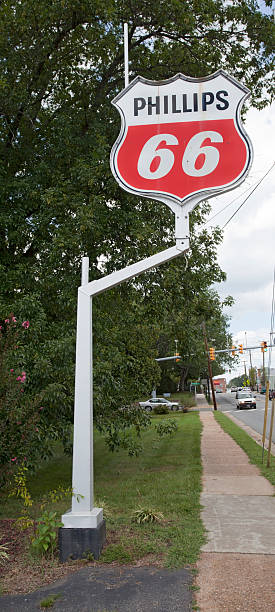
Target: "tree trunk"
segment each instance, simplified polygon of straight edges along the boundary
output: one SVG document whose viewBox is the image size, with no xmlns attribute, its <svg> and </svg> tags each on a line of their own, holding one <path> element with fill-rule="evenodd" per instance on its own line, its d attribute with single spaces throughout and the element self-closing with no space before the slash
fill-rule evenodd
<svg viewBox="0 0 275 612">
<path fill-rule="evenodd" d="M 180 376 L 179 389 L 182 393 L 184 391 L 185 381 L 187 377 L 189 370 L 189 366 L 187 367 L 182 368 Z"/>
</svg>

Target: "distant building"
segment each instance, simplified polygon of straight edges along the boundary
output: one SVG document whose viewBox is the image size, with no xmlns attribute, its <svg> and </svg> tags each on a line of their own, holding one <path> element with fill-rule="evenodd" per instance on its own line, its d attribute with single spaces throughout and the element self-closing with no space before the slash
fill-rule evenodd
<svg viewBox="0 0 275 612">
<path fill-rule="evenodd" d="M 225 393 L 226 391 L 226 379 L 224 378 L 215 378 L 213 379 L 214 387 L 215 391 L 220 391 Z"/>
<path fill-rule="evenodd" d="M 269 378 L 270 384 L 270 390 L 275 390 L 275 368 L 270 368 L 270 374 Z M 257 386 L 259 391 L 260 391 L 262 386 L 261 382 L 262 376 L 262 368 L 258 368 L 260 369 L 257 369 Z M 267 381 L 268 373 L 268 369 L 266 366 L 265 371 L 266 379 Z"/>
</svg>

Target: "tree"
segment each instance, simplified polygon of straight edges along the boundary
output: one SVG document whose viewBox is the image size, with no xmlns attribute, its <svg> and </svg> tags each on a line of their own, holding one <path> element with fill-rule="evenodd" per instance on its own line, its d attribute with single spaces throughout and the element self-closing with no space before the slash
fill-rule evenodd
<svg viewBox="0 0 275 612">
<path fill-rule="evenodd" d="M 226 3 L 215 0 L 194 0 L 189 3 L 173 0 L 168 4 L 163 1 L 87 0 L 4 0 L 0 7 L 0 48 L 2 57 L 0 79 L 1 111 L 0 136 L 1 182 L 0 249 L 1 295 L 0 312 L 2 317 L 12 311 L 37 321 L 36 312 L 43 313 L 43 338 L 38 351 L 30 346 L 26 358 L 31 369 L 34 389 L 48 393 L 49 418 L 53 423 L 56 418 L 54 407 L 58 401 L 68 418 L 72 419 L 76 295 L 79 282 L 81 257 L 84 253 L 90 257 L 92 280 L 170 245 L 173 225 L 172 213 L 162 204 L 134 197 L 121 191 L 109 171 L 109 152 L 119 130 L 119 116 L 109 102 L 123 88 L 123 21 L 129 22 L 129 45 L 131 78 L 140 73 L 145 77 L 166 78 L 180 71 L 192 76 L 204 76 L 223 66 L 252 89 L 252 103 L 259 108 L 268 102 L 274 89 L 269 76 L 274 28 L 272 19 L 261 14 L 254 0 Z M 118 402 L 124 404 L 156 380 L 159 371 L 154 361 L 160 302 L 159 291 L 150 284 L 160 279 L 169 286 L 170 271 L 164 266 L 162 271 L 154 272 L 94 300 L 96 419 L 102 425 L 102 410 L 111 421 Z M 197 247 L 202 250 L 209 239 L 206 231 Z M 200 265 L 193 254 L 193 266 Z M 218 275 L 218 265 L 211 259 Z M 181 273 L 181 263 L 174 269 Z M 167 289 L 165 309 L 169 301 Z M 210 259 L 205 269 L 209 273 Z"/>
<path fill-rule="evenodd" d="M 246 374 L 242 374 L 242 375 L 232 378 L 229 382 L 229 387 L 234 387 L 232 386 L 240 387 L 245 386 L 245 385 L 247 381 L 245 375 Z"/>
</svg>

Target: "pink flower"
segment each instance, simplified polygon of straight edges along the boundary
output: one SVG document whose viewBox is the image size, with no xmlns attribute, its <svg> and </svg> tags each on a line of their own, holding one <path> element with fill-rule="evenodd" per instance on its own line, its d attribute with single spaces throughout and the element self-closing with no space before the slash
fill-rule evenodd
<svg viewBox="0 0 275 612">
<path fill-rule="evenodd" d="M 37 428 L 35 428 L 35 431 L 38 432 L 40 430 Z"/>
<path fill-rule="evenodd" d="M 26 373 L 24 372 L 22 372 L 22 375 L 17 377 L 16 380 L 20 382 L 20 383 L 24 383 L 26 379 Z"/>
<path fill-rule="evenodd" d="M 12 322 L 15 322 L 16 324 L 17 320 L 14 316 L 12 318 Z"/>
<path fill-rule="evenodd" d="M 10 460 L 13 462 L 15 462 L 17 459 L 17 457 L 15 457 Z"/>
<path fill-rule="evenodd" d="M 0 326 L 0 330 L 4 329 L 2 328 L 4 327 Z"/>
<path fill-rule="evenodd" d="M 22 327 L 24 327 L 24 329 L 28 329 L 30 324 L 28 320 L 27 320 L 22 323 Z"/>
<path fill-rule="evenodd" d="M 40 411 L 44 409 L 45 408 L 41 407 L 39 409 Z"/>
<path fill-rule="evenodd" d="M 14 371 L 13 367 L 11 370 L 10 368 L 10 372 L 13 373 Z"/>
<path fill-rule="evenodd" d="M 5 323 L 9 323 L 10 322 L 9 319 L 5 319 Z"/>
</svg>

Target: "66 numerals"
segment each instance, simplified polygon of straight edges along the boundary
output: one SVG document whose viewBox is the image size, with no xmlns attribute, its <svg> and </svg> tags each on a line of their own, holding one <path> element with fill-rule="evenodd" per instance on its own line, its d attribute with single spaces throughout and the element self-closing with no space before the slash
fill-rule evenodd
<svg viewBox="0 0 275 612">
<path fill-rule="evenodd" d="M 166 146 L 175 146 L 179 145 L 179 141 L 175 135 L 165 133 L 152 136 L 144 145 L 138 159 L 137 169 L 140 176 L 146 179 L 153 180 L 161 179 L 170 173 L 175 163 L 175 157 L 174 152 Z M 211 174 L 216 168 L 220 159 L 220 152 L 215 146 L 209 145 L 202 145 L 207 138 L 213 143 L 223 143 L 223 136 L 218 131 L 207 130 L 198 133 L 191 137 L 186 147 L 181 160 L 183 172 L 188 176 L 197 177 L 202 177 Z M 196 163 L 200 155 L 204 155 L 202 165 L 196 168 Z M 166 145 L 159 147 L 162 142 Z"/>
</svg>

